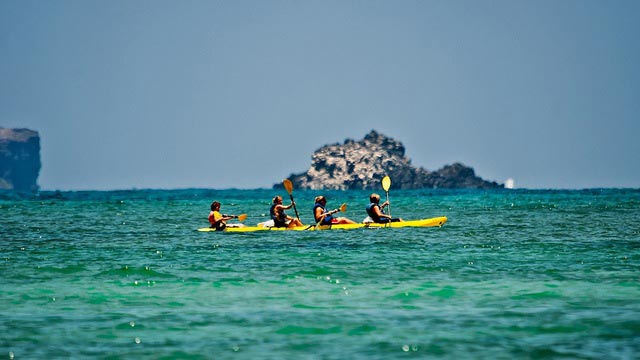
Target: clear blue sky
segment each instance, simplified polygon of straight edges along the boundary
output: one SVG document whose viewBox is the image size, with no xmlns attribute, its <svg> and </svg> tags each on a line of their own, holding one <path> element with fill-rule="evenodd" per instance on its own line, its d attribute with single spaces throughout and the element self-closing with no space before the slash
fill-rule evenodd
<svg viewBox="0 0 640 360">
<path fill-rule="evenodd" d="M 312 152 L 325 144 L 361 138 L 372 128 L 403 142 L 414 165 L 433 170 L 457 161 L 473 167 L 482 178 L 501 182 L 513 177 L 518 188 L 640 187 L 640 1 L 545 0 L 535 1 L 293 1 L 1 0 L 0 5 L 0 127 L 28 127 L 40 132 L 43 164 L 39 180 L 42 189 L 219 188 L 267 188 L 290 174 L 308 170 Z"/>
</svg>

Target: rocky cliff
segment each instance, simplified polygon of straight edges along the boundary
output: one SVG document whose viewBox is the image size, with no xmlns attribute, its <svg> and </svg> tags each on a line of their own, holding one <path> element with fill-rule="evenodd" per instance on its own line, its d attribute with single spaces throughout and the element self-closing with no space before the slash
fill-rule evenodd
<svg viewBox="0 0 640 360">
<path fill-rule="evenodd" d="M 35 131 L 27 129 L 12 129 L 0 128 L 0 189 L 6 190 L 27 191 L 38 191 L 37 180 L 41 166 L 40 155 L 40 141 L 39 134 Z"/>
<path fill-rule="evenodd" d="M 476 176 L 473 169 L 457 162 L 432 172 L 420 167 L 414 167 L 405 155 L 405 148 L 402 143 L 373 130 L 360 141 L 348 139 L 342 144 L 326 145 L 316 151 L 312 156 L 312 164 L 308 171 L 298 174 L 291 174 L 289 178 L 297 189 L 381 189 L 381 179 L 386 175 L 390 176 L 394 189 L 445 188 L 503 188 L 502 184 L 486 181 Z M 282 183 L 276 183 L 273 188 L 282 188 Z"/>
</svg>

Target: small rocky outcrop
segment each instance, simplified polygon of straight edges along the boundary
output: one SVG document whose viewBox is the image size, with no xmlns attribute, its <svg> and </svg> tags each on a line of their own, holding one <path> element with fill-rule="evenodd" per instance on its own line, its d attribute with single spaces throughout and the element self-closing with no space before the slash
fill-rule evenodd
<svg viewBox="0 0 640 360">
<path fill-rule="evenodd" d="M 41 166 L 40 153 L 40 138 L 38 132 L 27 129 L 12 129 L 0 128 L 0 189 L 4 190 L 27 191 L 38 191 L 37 180 Z"/>
<path fill-rule="evenodd" d="M 386 175 L 391 176 L 393 188 L 400 189 L 441 188 L 503 188 L 502 184 L 486 181 L 476 176 L 473 169 L 459 163 L 445 166 L 439 170 L 431 172 L 421 167 L 414 167 L 405 155 L 405 148 L 402 143 L 373 130 L 360 141 L 348 139 L 342 144 L 325 145 L 316 151 L 312 156 L 312 164 L 308 171 L 298 174 L 291 174 L 289 178 L 297 189 L 332 189 L 336 190 L 357 189 L 379 189 L 381 185 L 381 179 Z M 282 183 L 276 183 L 273 188 L 282 188 Z"/>
</svg>

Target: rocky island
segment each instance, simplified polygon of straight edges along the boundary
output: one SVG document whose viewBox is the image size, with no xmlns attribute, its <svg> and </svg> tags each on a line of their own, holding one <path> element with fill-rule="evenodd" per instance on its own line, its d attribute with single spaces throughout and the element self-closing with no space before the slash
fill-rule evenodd
<svg viewBox="0 0 640 360">
<path fill-rule="evenodd" d="M 342 144 L 338 143 L 321 147 L 312 156 L 312 164 L 308 171 L 298 174 L 291 174 L 289 178 L 297 189 L 312 189 L 316 190 L 325 189 L 337 190 L 356 189 L 380 189 L 382 178 L 386 175 L 391 177 L 394 189 L 444 188 L 479 188 L 483 189 L 504 188 L 503 184 L 484 180 L 475 175 L 474 169 L 459 163 L 447 165 L 436 171 L 429 171 L 421 167 L 415 167 L 405 155 L 405 148 L 402 143 L 373 130 L 360 141 L 348 139 Z M 277 188 L 284 187 L 280 182 L 272 187 Z"/>
<path fill-rule="evenodd" d="M 37 180 L 41 166 L 40 153 L 40 138 L 38 132 L 27 129 L 14 129 L 0 128 L 0 190 L 31 191 L 38 191 Z"/>
</svg>

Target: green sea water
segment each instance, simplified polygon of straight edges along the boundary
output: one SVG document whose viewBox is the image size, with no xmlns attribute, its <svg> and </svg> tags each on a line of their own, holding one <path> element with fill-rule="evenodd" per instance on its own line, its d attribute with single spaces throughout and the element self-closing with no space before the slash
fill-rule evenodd
<svg viewBox="0 0 640 360">
<path fill-rule="evenodd" d="M 440 359 L 640 359 L 640 190 L 604 189 L 574 191 L 528 190 L 449 190 L 391 191 L 392 215 L 408 219 L 448 216 L 448 222 L 441 228 L 368 229 L 303 232 L 201 233 L 195 229 L 206 226 L 211 200 L 221 201 L 223 213 L 248 213 L 247 225 L 266 220 L 271 197 L 278 194 L 288 198 L 287 192 L 271 190 L 153 190 L 66 192 L 45 192 L 26 196 L 0 192 L 0 359 L 394 359 L 417 358 Z M 331 209 L 347 202 L 348 208 L 344 215 L 360 222 L 370 193 L 362 191 L 325 191 Z M 314 191 L 295 191 L 297 206 L 303 223 L 311 223 Z"/>
</svg>

